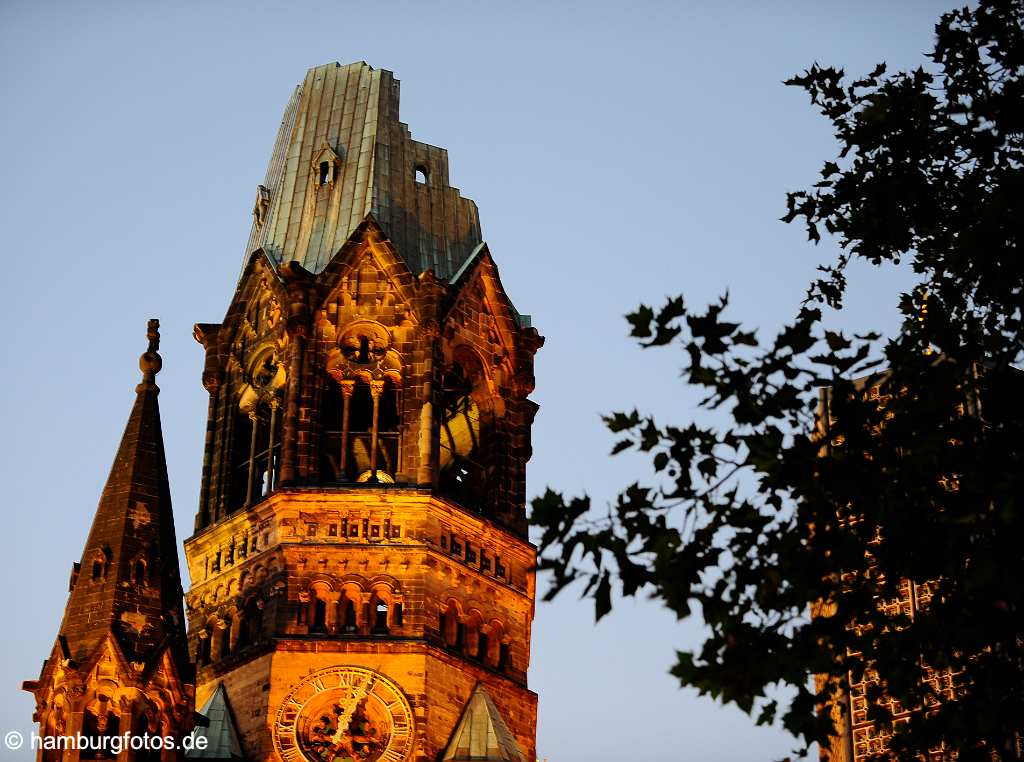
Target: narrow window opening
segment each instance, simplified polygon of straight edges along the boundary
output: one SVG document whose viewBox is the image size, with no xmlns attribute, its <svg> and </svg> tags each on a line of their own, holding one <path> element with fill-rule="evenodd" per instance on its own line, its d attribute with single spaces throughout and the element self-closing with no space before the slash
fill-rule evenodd
<svg viewBox="0 0 1024 762">
<path fill-rule="evenodd" d="M 87 740 L 84 748 L 97 751 L 91 751 L 91 759 L 97 759 L 114 760 L 114 756 L 109 737 L 118 735 L 120 718 L 108 710 L 109 697 L 103 696 L 99 697 L 100 706 L 96 712 L 86 709 L 83 715 L 83 735 Z M 108 737 L 104 741 L 102 737 Z"/>
<path fill-rule="evenodd" d="M 101 579 L 103 575 L 103 566 L 102 562 L 98 561 L 94 561 L 92 565 L 91 578 L 95 581 Z"/>
<path fill-rule="evenodd" d="M 510 651 L 509 643 L 501 643 L 499 648 L 498 669 L 504 670 L 509 667 Z"/>
<path fill-rule="evenodd" d="M 235 650 L 244 648 L 256 642 L 259 636 L 261 613 L 255 601 L 251 601 L 243 611 L 239 625 L 239 632 Z"/>
<path fill-rule="evenodd" d="M 453 498 L 465 507 L 481 513 L 492 491 L 491 484 L 496 474 L 491 456 L 494 445 L 492 414 L 481 410 L 478 404 L 487 395 L 483 369 L 475 358 L 466 358 L 467 367 L 457 362 L 448 368 L 442 377 L 442 400 L 440 442 L 440 488 L 445 495 Z"/>
<path fill-rule="evenodd" d="M 341 458 L 344 399 L 340 385 L 327 378 L 322 389 L 320 408 L 321 431 L 319 448 L 320 474 L 323 481 L 346 481 Z"/>
<path fill-rule="evenodd" d="M 205 666 L 210 664 L 211 660 L 211 634 L 208 630 L 200 637 L 197 657 L 197 661 L 200 666 Z"/>
<path fill-rule="evenodd" d="M 160 746 L 155 742 L 155 738 L 161 735 L 159 726 L 151 730 L 147 717 L 143 714 L 136 721 L 136 727 L 133 735 L 141 739 L 147 737 L 153 740 L 143 744 L 146 748 L 141 749 L 135 753 L 132 759 L 136 762 L 160 762 Z"/>
<path fill-rule="evenodd" d="M 429 185 L 429 174 L 427 168 L 421 164 L 415 167 L 415 181 L 420 184 Z"/>
<path fill-rule="evenodd" d="M 221 658 L 228 656 L 231 652 L 231 645 L 230 640 L 231 634 L 232 620 L 230 617 L 225 619 L 225 626 L 221 632 L 220 653 Z"/>
<path fill-rule="evenodd" d="M 382 601 L 378 601 L 375 608 L 375 622 L 372 631 L 375 634 L 388 634 L 388 604 Z"/>
<path fill-rule="evenodd" d="M 357 632 L 356 615 L 356 609 L 353 601 L 349 599 L 345 604 L 343 624 L 342 631 L 349 634 Z"/>
<path fill-rule="evenodd" d="M 228 488 L 228 511 L 232 512 L 242 507 L 250 496 L 249 487 L 249 481 L 250 471 L 249 464 L 253 427 L 253 422 L 247 413 L 240 410 L 236 410 L 232 428 L 231 467 L 230 478 Z"/>
<path fill-rule="evenodd" d="M 487 633 L 480 632 L 478 636 L 476 653 L 475 655 L 476 659 L 482 663 L 486 663 L 488 660 L 488 654 L 489 646 Z"/>
<path fill-rule="evenodd" d="M 135 582 L 142 585 L 146 584 L 146 566 L 144 561 L 139 560 L 135 562 L 134 576 Z"/>
<path fill-rule="evenodd" d="M 441 614 L 441 625 L 442 635 L 447 646 L 454 648 L 460 637 L 459 632 L 460 625 L 458 624 L 456 611 L 452 608 L 450 608 Z"/>
<path fill-rule="evenodd" d="M 403 604 L 401 603 L 394 604 L 393 617 L 393 622 L 396 627 L 403 627 Z"/>
<path fill-rule="evenodd" d="M 310 627 L 310 632 L 315 632 L 322 633 L 326 631 L 326 602 L 321 599 L 317 598 L 314 604 L 313 621 Z"/>
<path fill-rule="evenodd" d="M 324 161 L 319 164 L 319 184 L 322 186 L 327 185 L 330 180 L 330 162 Z"/>
<path fill-rule="evenodd" d="M 390 379 L 383 384 L 377 402 L 377 439 L 373 440 L 375 402 L 370 384 L 360 380 L 354 383 L 348 405 L 347 430 L 341 431 L 345 425 L 331 424 L 331 430 L 326 430 L 327 441 L 326 446 L 332 453 L 344 449 L 337 459 L 337 467 L 331 462 L 325 463 L 325 469 L 337 471 L 339 481 L 354 482 L 365 478 L 373 465 L 377 471 L 392 476 L 396 473 L 398 463 L 400 432 L 400 389 Z M 354 351 L 353 358 L 372 357 L 372 349 L 362 336 L 360 349 Z M 336 410 L 342 407 L 339 393 L 338 402 L 332 403 L 332 414 L 337 420 L 344 417 Z"/>
</svg>

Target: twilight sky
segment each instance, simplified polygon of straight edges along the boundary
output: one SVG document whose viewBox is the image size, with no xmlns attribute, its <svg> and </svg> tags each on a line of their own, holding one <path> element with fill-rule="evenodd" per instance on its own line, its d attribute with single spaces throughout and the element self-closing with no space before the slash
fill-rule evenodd
<svg viewBox="0 0 1024 762">
<path fill-rule="evenodd" d="M 203 351 L 191 338 L 191 324 L 222 319 L 242 263 L 256 184 L 261 182 L 286 99 L 311 65 L 362 60 L 394 72 L 402 84 L 401 114 L 416 139 L 449 149 L 451 182 L 479 205 L 483 230 L 511 298 L 548 339 L 537 357 L 537 415 L 529 492 L 587 490 L 599 505 L 646 472 L 643 462 L 607 457 L 612 443 L 598 415 L 635 406 L 685 424 L 695 398 L 677 380 L 678 357 L 641 351 L 626 337 L 625 311 L 680 291 L 696 306 L 730 290 L 737 317 L 768 332 L 791 316 L 817 263 L 829 258 L 828 243 L 815 250 L 798 227 L 781 224 L 786 190 L 809 186 L 834 149 L 826 124 L 784 80 L 818 60 L 861 74 L 883 59 L 894 69 L 919 65 L 945 2 L 516 2 L 320 2 L 131 3 L 0 0 L 0 225 L 7 237 L 0 316 L 8 344 L 0 359 L 6 392 L 0 396 L 0 473 L 6 494 L 0 552 L 7 574 L 0 677 L 0 732 L 31 729 L 32 700 L 19 683 L 37 676 L 60 623 L 72 561 L 77 561 L 133 398 L 148 317 L 162 320 L 161 405 L 179 542 L 191 533 L 198 492 L 207 395 L 200 385 Z M 699 642 L 699 623 L 680 624 L 648 602 L 625 601 L 595 628 L 591 605 L 571 593 L 537 606 L 529 686 L 540 694 L 538 755 L 554 762 L 613 759 L 741 761 L 783 757 L 793 744 L 779 729 L 756 728 L 746 715 L 680 688 L 667 673 L 678 646 Z M 844 326 L 892 329 L 901 275 L 864 273 Z M 0 759 L 28 759 L 2 748 Z"/>
</svg>

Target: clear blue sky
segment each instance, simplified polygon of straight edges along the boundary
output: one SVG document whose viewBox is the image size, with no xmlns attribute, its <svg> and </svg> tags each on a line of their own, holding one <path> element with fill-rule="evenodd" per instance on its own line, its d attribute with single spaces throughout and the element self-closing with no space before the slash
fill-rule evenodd
<svg viewBox="0 0 1024 762">
<path fill-rule="evenodd" d="M 0 684 L 0 731 L 31 728 L 32 699 L 18 685 L 37 674 L 59 626 L 72 561 L 77 560 L 134 394 L 147 317 L 162 321 L 161 401 L 179 541 L 190 534 L 197 500 L 207 400 L 200 383 L 202 349 L 191 340 L 191 325 L 221 320 L 239 272 L 256 184 L 261 181 L 285 101 L 309 66 L 359 60 L 394 71 L 402 84 L 401 114 L 417 139 L 450 149 L 451 182 L 479 204 L 483 230 L 510 296 L 548 339 L 536 362 L 538 414 L 529 491 L 586 489 L 601 503 L 645 471 L 635 460 L 611 459 L 599 413 L 637 405 L 685 423 L 694 400 L 676 381 L 677 357 L 640 352 L 626 337 L 625 311 L 679 291 L 699 305 L 730 289 L 738 317 L 769 329 L 790 316 L 814 268 L 831 253 L 806 243 L 802 230 L 780 223 L 786 190 L 810 185 L 834 149 L 826 124 L 784 80 L 817 60 L 861 73 L 883 59 L 893 67 L 917 66 L 944 4 L 933 2 L 577 2 L 66 3 L 4 1 L 0 5 L 0 225 L 4 238 L 0 468 L 5 495 L 0 553 L 6 577 Z M 649 603 L 627 601 L 595 628 L 590 605 L 570 595 L 537 607 L 529 683 L 540 695 L 538 753 L 554 762 L 613 759 L 746 761 L 778 758 L 792 747 L 787 735 L 679 687 L 667 673 L 677 647 L 699 638 L 699 624 L 678 624 Z M 898 274 L 864 277 L 849 320 L 859 327 L 892 328 Z"/>
</svg>

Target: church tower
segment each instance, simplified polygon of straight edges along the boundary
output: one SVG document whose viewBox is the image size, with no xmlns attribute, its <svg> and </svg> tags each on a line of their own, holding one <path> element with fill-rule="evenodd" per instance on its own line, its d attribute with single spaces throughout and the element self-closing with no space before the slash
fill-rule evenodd
<svg viewBox="0 0 1024 762">
<path fill-rule="evenodd" d="M 36 757 L 43 762 L 77 759 L 128 759 L 137 762 L 179 759 L 174 752 L 159 750 L 160 743 L 148 743 L 149 749 L 119 752 L 117 736 L 171 736 L 179 741 L 193 728 L 194 673 L 188 655 L 181 604 L 182 592 L 162 436 L 155 378 L 160 369 L 158 321 L 149 321 L 149 347 L 139 360 L 143 377 L 81 557 L 72 567 L 69 598 L 53 651 L 43 665 L 39 679 L 22 684 L 36 699 L 35 721 L 40 723 L 40 736 L 45 739 L 73 736 L 87 739 L 89 750 L 69 751 L 44 746 Z"/>
<path fill-rule="evenodd" d="M 415 141 L 398 117 L 399 84 L 390 73 L 359 63 L 311 68 L 288 102 L 264 183 L 258 187 L 243 271 L 222 323 L 196 325 L 195 336 L 207 351 L 203 380 L 210 401 L 196 533 L 184 543 L 193 587 L 186 596 L 191 653 L 197 664 L 197 706 L 213 708 L 208 736 L 223 739 L 222 757 L 262 760 L 534 760 L 537 697 L 526 685 L 535 594 L 535 549 L 527 540 L 525 468 L 531 452 L 533 356 L 544 340 L 509 300 L 481 233 L 476 206 L 448 184 L 447 151 Z"/>
</svg>

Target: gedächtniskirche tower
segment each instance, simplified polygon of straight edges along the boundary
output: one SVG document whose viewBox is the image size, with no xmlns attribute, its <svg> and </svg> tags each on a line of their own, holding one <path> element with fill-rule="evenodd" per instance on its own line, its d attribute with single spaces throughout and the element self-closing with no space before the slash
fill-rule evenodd
<svg viewBox="0 0 1024 762">
<path fill-rule="evenodd" d="M 207 350 L 203 381 L 210 400 L 196 532 L 185 544 L 192 586 L 186 597 L 191 653 L 196 662 L 196 703 L 210 718 L 211 755 L 259 760 L 533 760 L 537 696 L 526 687 L 534 600 L 534 547 L 527 541 L 524 470 L 531 451 L 533 356 L 544 341 L 506 295 L 481 234 L 475 204 L 448 184 L 447 151 L 415 141 L 398 117 L 399 85 L 391 73 L 360 63 L 312 68 L 288 102 L 264 183 L 258 188 L 244 268 L 223 323 L 196 325 L 195 336 Z"/>
</svg>

